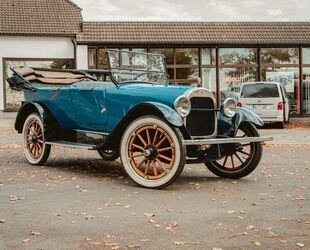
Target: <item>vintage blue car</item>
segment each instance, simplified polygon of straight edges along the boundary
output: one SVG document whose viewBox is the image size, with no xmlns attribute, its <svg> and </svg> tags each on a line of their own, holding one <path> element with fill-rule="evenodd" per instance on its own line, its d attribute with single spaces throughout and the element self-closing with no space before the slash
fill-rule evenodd
<svg viewBox="0 0 310 250">
<path fill-rule="evenodd" d="M 173 85 L 169 84 L 164 55 L 114 50 L 107 50 L 109 70 L 61 70 L 55 71 L 33 68 L 13 68 L 14 75 L 8 79 L 11 88 L 18 91 L 23 90 L 25 98 L 16 118 L 15 129 L 23 135 L 23 148 L 25 156 L 30 164 L 39 165 L 44 164 L 50 153 L 51 145 L 57 145 L 96 150 L 104 160 L 114 160 L 120 157 L 124 170 L 135 183 L 148 188 L 163 188 L 172 183 L 181 173 L 186 162 L 196 163 L 205 163 L 208 169 L 220 177 L 233 178 L 241 178 L 251 173 L 258 165 L 262 156 L 262 142 L 273 139 L 260 136 L 256 128 L 263 125 L 262 120 L 255 114 L 245 109 L 237 108 L 234 99 L 226 99 L 221 108 L 217 108 L 216 101 L 212 92 L 204 88 Z"/>
</svg>

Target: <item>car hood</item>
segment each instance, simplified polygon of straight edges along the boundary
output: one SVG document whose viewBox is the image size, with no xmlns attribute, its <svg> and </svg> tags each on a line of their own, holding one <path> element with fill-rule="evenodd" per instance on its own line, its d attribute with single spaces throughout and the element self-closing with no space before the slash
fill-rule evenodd
<svg viewBox="0 0 310 250">
<path fill-rule="evenodd" d="M 115 88 L 107 90 L 107 94 L 112 98 L 113 95 L 118 95 L 118 98 L 122 98 L 122 101 L 126 101 L 131 103 L 130 107 L 140 103 L 147 102 L 159 102 L 167 105 L 173 107 L 175 99 L 189 89 L 194 88 L 190 86 L 168 85 L 159 84 L 139 83 L 127 83 L 125 84 L 120 84 Z"/>
</svg>

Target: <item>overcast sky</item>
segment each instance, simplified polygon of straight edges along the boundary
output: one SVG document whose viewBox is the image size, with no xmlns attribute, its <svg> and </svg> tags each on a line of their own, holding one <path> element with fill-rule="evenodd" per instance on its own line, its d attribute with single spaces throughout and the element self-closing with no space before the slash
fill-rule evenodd
<svg viewBox="0 0 310 250">
<path fill-rule="evenodd" d="M 310 21 L 310 0 L 72 0 L 76 3 L 83 9 L 83 16 L 85 21 L 115 21 L 142 20 L 149 21 L 153 20 L 158 21 L 164 20 L 179 21 L 270 21 Z"/>
</svg>

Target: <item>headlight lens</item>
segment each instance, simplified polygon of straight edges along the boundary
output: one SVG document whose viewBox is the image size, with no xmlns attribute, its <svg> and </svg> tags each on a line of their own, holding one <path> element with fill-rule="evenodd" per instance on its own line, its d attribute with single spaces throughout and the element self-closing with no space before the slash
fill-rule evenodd
<svg viewBox="0 0 310 250">
<path fill-rule="evenodd" d="M 175 109 L 182 118 L 185 117 L 190 113 L 191 107 L 190 101 L 187 97 L 183 96 L 179 96 L 176 100 L 174 104 Z"/>
<path fill-rule="evenodd" d="M 223 111 L 225 115 L 229 117 L 233 117 L 235 115 L 237 107 L 235 100 L 231 98 L 228 98 L 224 101 L 223 106 Z"/>
</svg>

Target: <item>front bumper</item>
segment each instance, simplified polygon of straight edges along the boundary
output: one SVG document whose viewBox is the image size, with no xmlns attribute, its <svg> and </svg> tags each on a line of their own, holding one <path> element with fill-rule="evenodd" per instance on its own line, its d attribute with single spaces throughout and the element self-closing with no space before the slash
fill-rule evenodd
<svg viewBox="0 0 310 250">
<path fill-rule="evenodd" d="M 273 139 L 273 137 L 262 136 L 260 137 L 246 137 L 238 138 L 234 137 L 230 138 L 221 138 L 203 139 L 183 140 L 183 145 L 196 145 L 215 144 L 227 144 L 238 143 L 255 142 L 272 141 Z"/>
</svg>

